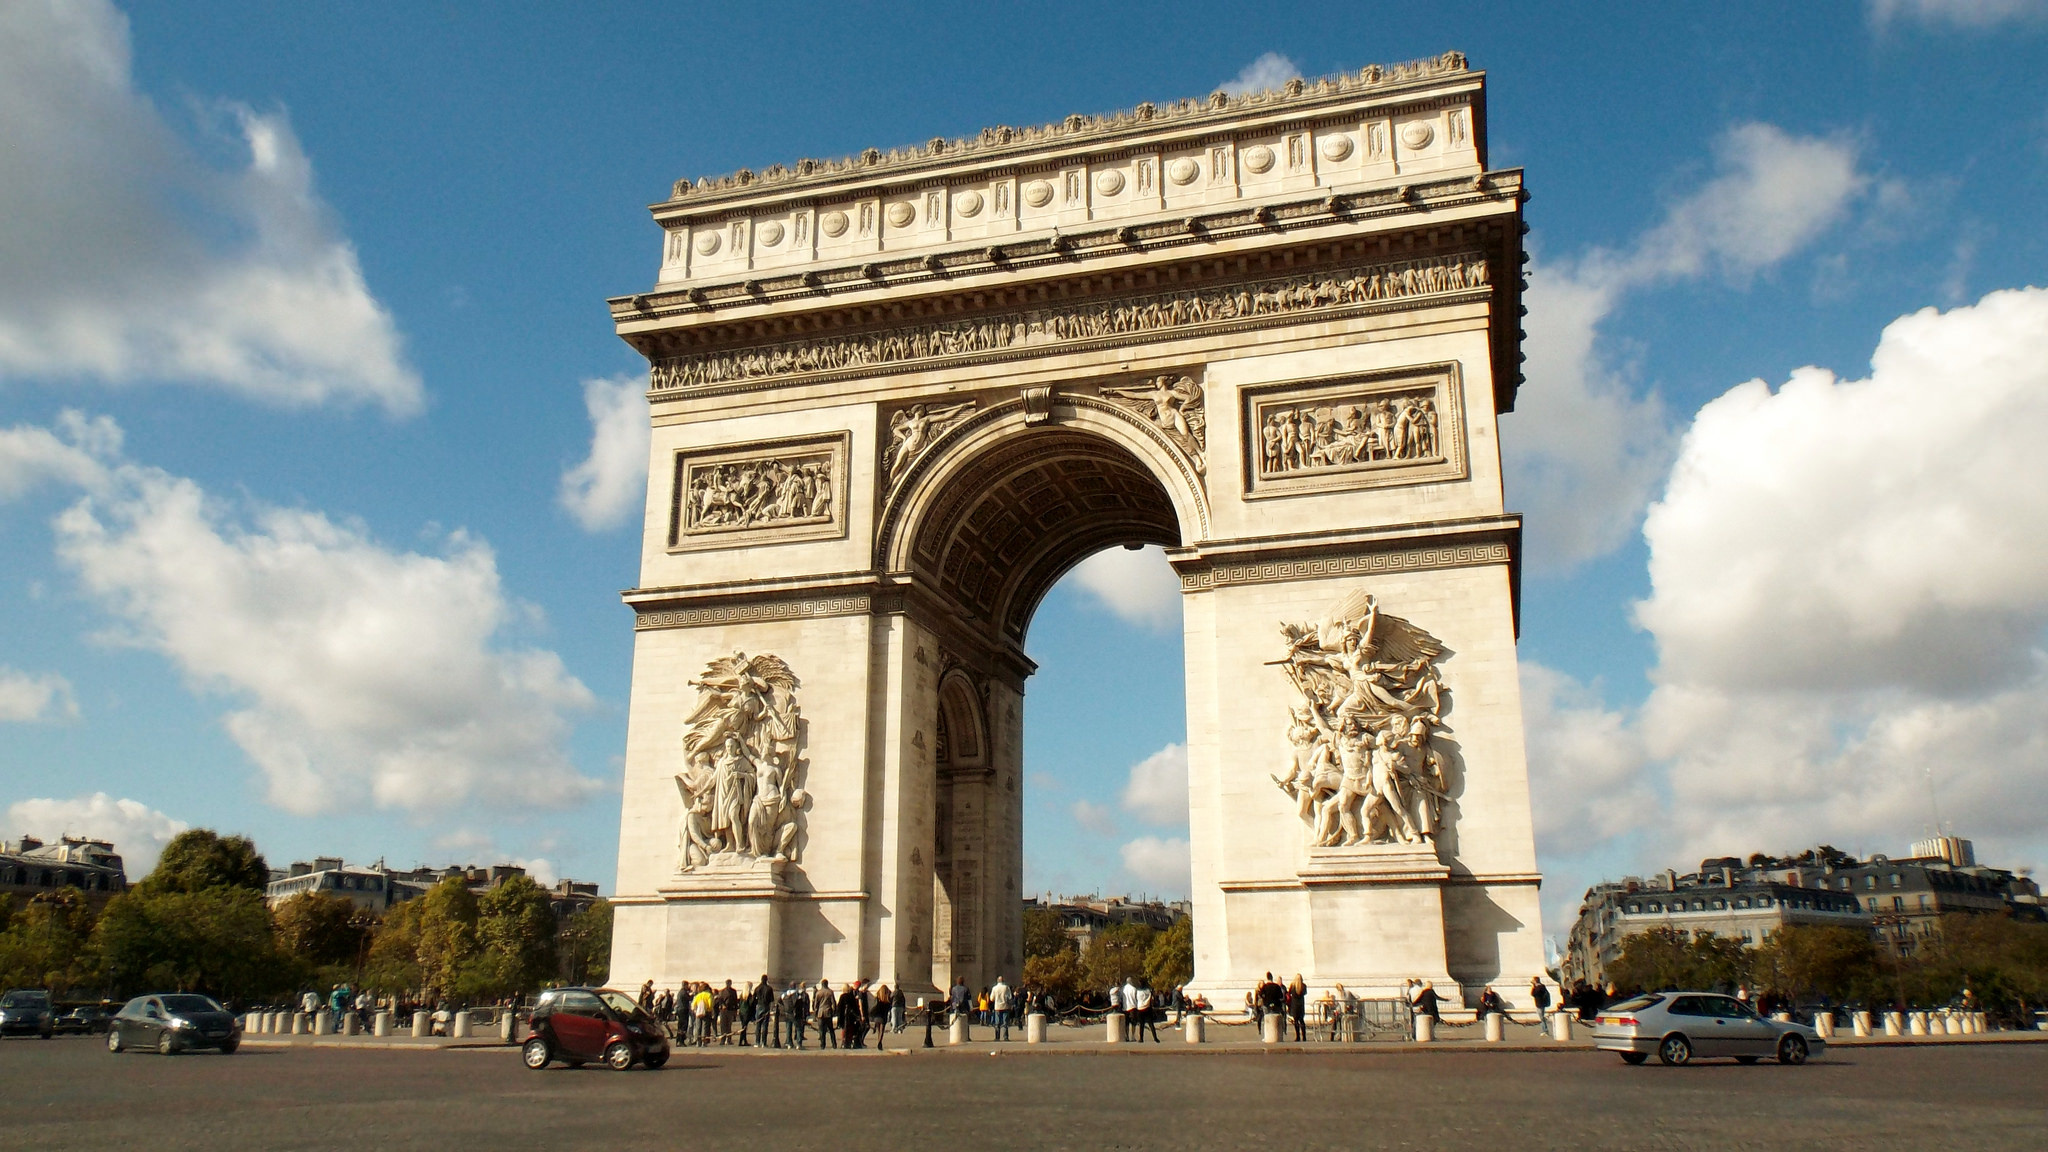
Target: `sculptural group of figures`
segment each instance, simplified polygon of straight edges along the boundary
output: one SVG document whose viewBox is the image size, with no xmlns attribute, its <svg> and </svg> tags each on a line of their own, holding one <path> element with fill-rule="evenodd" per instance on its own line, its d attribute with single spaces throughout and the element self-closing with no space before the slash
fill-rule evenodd
<svg viewBox="0 0 2048 1152">
<path fill-rule="evenodd" d="M 692 530 L 737 529 L 786 521 L 828 518 L 833 497 L 830 461 L 824 458 L 790 461 L 771 458 L 693 468 L 689 479 L 687 526 Z"/>
<path fill-rule="evenodd" d="M 1438 456 L 1439 420 L 1432 398 L 1401 395 L 1388 398 L 1325 406 L 1268 410 L 1260 431 L 1262 474 L 1269 475 L 1365 462 L 1425 460 Z"/>
<path fill-rule="evenodd" d="M 751 657 L 737 651 L 711 663 L 702 677 L 690 682 L 701 692 L 684 741 L 686 771 L 674 777 L 684 805 L 679 838 L 678 872 L 690 872 L 721 854 L 789 860 L 796 859 L 800 814 L 809 797 L 798 785 L 801 720 L 794 694 L 799 683 L 784 661 L 770 654 Z"/>
<path fill-rule="evenodd" d="M 1193 289 L 1080 308 L 1035 310 L 980 320 L 946 322 L 861 335 L 792 342 L 743 352 L 688 355 L 660 361 L 652 371 L 652 387 L 662 389 L 992 351 L 1035 342 L 1112 336 L 1486 286 L 1488 277 L 1486 261 L 1474 255 L 1419 259 L 1365 269 L 1346 275 L 1302 276 L 1216 289 Z"/>
<path fill-rule="evenodd" d="M 1315 847 L 1335 847 L 1391 842 L 1418 844 L 1435 840 L 1447 789 L 1444 758 L 1433 742 L 1444 706 L 1444 689 L 1435 666 L 1442 645 L 1407 621 L 1381 613 L 1372 595 L 1351 595 L 1321 622 L 1281 626 L 1289 650 L 1279 662 L 1303 697 L 1302 705 L 1290 710 L 1287 774 L 1272 778 L 1295 801 Z"/>
</svg>

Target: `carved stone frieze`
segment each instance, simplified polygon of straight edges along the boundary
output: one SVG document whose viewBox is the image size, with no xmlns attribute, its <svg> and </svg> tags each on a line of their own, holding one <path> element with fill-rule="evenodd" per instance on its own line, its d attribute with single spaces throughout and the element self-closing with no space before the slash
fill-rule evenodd
<svg viewBox="0 0 2048 1152">
<path fill-rule="evenodd" d="M 677 872 L 690 872 L 723 858 L 797 861 L 808 796 L 800 782 L 808 763 L 801 758 L 806 731 L 795 696 L 800 682 L 781 657 L 765 654 L 750 657 L 737 649 L 729 656 L 712 660 L 701 677 L 690 682 L 700 692 L 684 739 L 685 771 L 674 777 L 683 805 L 679 824 Z"/>
<path fill-rule="evenodd" d="M 653 391 L 942 359 L 1106 337 L 1129 336 L 1446 293 L 1488 286 L 1487 260 L 1474 252 L 1367 266 L 1341 272 L 1314 274 L 1140 296 L 1089 307 L 1016 310 L 972 320 L 927 323 L 852 335 L 799 340 L 741 350 L 667 357 L 655 362 L 650 379 Z"/>
<path fill-rule="evenodd" d="M 836 537 L 844 534 L 847 434 L 829 437 L 766 442 L 677 452 L 672 494 L 670 547 L 678 549 L 735 546 L 759 540 L 792 540 Z"/>
<path fill-rule="evenodd" d="M 796 599 L 726 603 L 687 608 L 654 610 L 636 613 L 635 631 L 648 631 L 736 623 L 748 623 L 807 618 L 866 614 L 872 607 L 872 599 L 865 594 L 817 599 Z"/>
<path fill-rule="evenodd" d="M 1441 364 L 1348 378 L 1263 387 L 1244 392 L 1246 493 L 1254 497 L 1459 479 L 1465 475 L 1462 400 L 1456 364 Z"/>
<path fill-rule="evenodd" d="M 1345 598 L 1319 621 L 1280 625 L 1286 651 L 1277 664 L 1291 681 L 1302 703 L 1292 709 L 1286 736 L 1286 773 L 1272 779 L 1295 802 L 1313 848 L 1340 848 L 1383 843 L 1422 845 L 1434 842 L 1448 790 L 1446 759 L 1434 740 L 1449 702 L 1436 666 L 1445 649 L 1434 637 L 1406 620 L 1383 613 L 1372 595 L 1358 591 Z"/>
<path fill-rule="evenodd" d="M 1206 416 L 1203 387 L 1190 376 L 1169 373 L 1148 379 L 1141 384 L 1100 389 L 1104 397 L 1142 415 L 1187 455 L 1198 473 L 1206 473 Z"/>
</svg>

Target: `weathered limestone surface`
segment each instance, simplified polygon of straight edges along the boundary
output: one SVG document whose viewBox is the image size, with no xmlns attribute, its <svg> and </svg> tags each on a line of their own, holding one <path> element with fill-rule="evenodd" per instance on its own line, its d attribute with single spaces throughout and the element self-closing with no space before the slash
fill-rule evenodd
<svg viewBox="0 0 2048 1152">
<path fill-rule="evenodd" d="M 1108 545 L 1163 544 L 1183 581 L 1198 989 L 1234 999 L 1269 969 L 1385 995 L 1415 977 L 1448 991 L 1528 981 L 1542 966 L 1515 647 L 1519 519 L 1503 509 L 1497 423 L 1519 384 L 1521 173 L 1485 169 L 1483 78 L 1454 55 L 1248 97 L 1179 105 L 685 185 L 653 211 L 664 235 L 655 287 L 611 302 L 620 335 L 649 358 L 653 439 L 640 581 L 622 820 L 613 980 L 878 978 L 915 996 L 1020 970 L 1024 637 L 1038 600 L 1073 563 Z"/>
</svg>

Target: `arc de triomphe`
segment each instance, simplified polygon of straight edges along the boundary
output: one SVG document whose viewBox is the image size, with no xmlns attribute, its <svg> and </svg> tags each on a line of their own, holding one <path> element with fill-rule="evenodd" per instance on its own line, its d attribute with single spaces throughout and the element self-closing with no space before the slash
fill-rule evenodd
<svg viewBox="0 0 2048 1152">
<path fill-rule="evenodd" d="M 1415 976 L 1473 997 L 1486 981 L 1525 985 L 1542 963 L 1515 646 L 1519 518 L 1504 511 L 1497 429 L 1519 382 L 1522 174 L 1487 170 L 1484 77 L 1454 54 L 1256 93 L 1166 105 L 688 183 L 651 209 L 664 238 L 656 285 L 610 303 L 618 333 L 649 359 L 652 451 L 640 587 L 625 593 L 636 627 L 612 970 L 621 987 L 691 978 L 878 979 L 918 996 L 963 976 L 976 987 L 1021 969 L 1024 635 L 1040 598 L 1071 565 L 1109 545 L 1163 544 L 1183 586 L 1197 988 L 1234 996 L 1268 970 L 1382 993 Z"/>
</svg>

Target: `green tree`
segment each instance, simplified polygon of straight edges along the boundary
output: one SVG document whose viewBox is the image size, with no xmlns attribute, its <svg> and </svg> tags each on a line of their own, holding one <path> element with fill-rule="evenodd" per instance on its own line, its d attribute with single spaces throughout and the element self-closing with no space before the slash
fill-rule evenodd
<svg viewBox="0 0 2048 1152">
<path fill-rule="evenodd" d="M 383 918 L 374 930 L 368 950 L 364 978 L 367 987 L 379 992 L 392 994 L 417 992 L 425 983 L 420 960 L 422 900 L 416 899 L 394 906 Z"/>
<path fill-rule="evenodd" d="M 1157 934 L 1156 930 L 1145 924 L 1121 924 L 1108 927 L 1096 935 L 1081 959 L 1082 970 L 1086 988 L 1091 991 L 1101 991 L 1146 973 L 1148 952 Z"/>
<path fill-rule="evenodd" d="M 489 890 L 478 902 L 478 990 L 489 996 L 535 991 L 553 980 L 557 974 L 556 927 L 552 904 L 547 892 L 527 876 L 516 874 Z"/>
<path fill-rule="evenodd" d="M 1191 917 L 1182 917 L 1165 931 L 1158 934 L 1147 951 L 1145 971 L 1152 988 L 1163 992 L 1186 984 L 1193 977 L 1193 938 Z"/>
<path fill-rule="evenodd" d="M 1622 993 L 1669 990 L 1731 990 L 1748 979 L 1751 959 L 1741 941 L 1708 932 L 1690 933 L 1678 928 L 1657 928 L 1625 938 L 1621 957 L 1608 970 L 1609 978 Z"/>
<path fill-rule="evenodd" d="M 477 928 L 479 916 L 477 901 L 462 877 L 454 876 L 441 881 L 417 900 L 421 907 L 419 915 L 417 961 L 421 970 L 420 985 L 431 994 L 444 997 L 463 997 L 474 993 L 467 981 L 472 978 L 471 970 L 479 951 Z"/>
<path fill-rule="evenodd" d="M 89 940 L 95 921 L 89 904 L 78 890 L 66 887 L 40 893 L 15 912 L 11 900 L 0 898 L 7 907 L 0 910 L 0 986 L 49 988 L 56 994 L 97 985 L 99 978 L 97 955 Z"/>
<path fill-rule="evenodd" d="M 1049 909 L 1029 909 L 1023 914 L 1023 933 L 1024 955 L 1028 959 L 1036 957 L 1051 957 L 1063 952 L 1077 951 L 1077 945 L 1067 933 L 1061 915 Z"/>
<path fill-rule="evenodd" d="M 269 914 L 261 893 L 248 887 L 223 885 L 192 892 L 153 890 L 146 885 L 117 896 L 106 906 L 92 937 L 109 983 L 124 996 L 157 990 L 197 991 L 228 999 L 253 998 L 284 990 L 293 982 L 295 963 L 278 951 Z"/>
<path fill-rule="evenodd" d="M 1879 981 L 1877 948 L 1867 930 L 1841 926 L 1787 925 L 1772 932 L 1752 958 L 1751 974 L 1757 981 L 1790 997 L 1798 1004 L 1823 999 L 1840 1004 L 1866 996 Z"/>
<path fill-rule="evenodd" d="M 166 845 L 156 867 L 140 886 L 152 891 L 193 893 L 221 887 L 249 889 L 261 893 L 266 890 L 269 878 L 268 865 L 251 840 L 240 836 L 223 837 L 208 829 L 193 829 L 178 834 Z"/>
<path fill-rule="evenodd" d="M 1024 985 L 1040 989 L 1062 1003 L 1072 1003 L 1078 996 L 1082 975 L 1082 968 L 1078 953 L 1073 950 L 1064 950 L 1049 956 L 1033 956 L 1026 959 L 1022 977 Z"/>
<path fill-rule="evenodd" d="M 563 975 L 573 983 L 600 985 L 608 980 L 613 924 L 613 907 L 608 901 L 599 900 L 568 918 L 561 936 Z"/>
<path fill-rule="evenodd" d="M 304 892 L 283 902 L 273 912 L 277 944 L 284 953 L 312 966 L 345 965 L 353 967 L 360 956 L 365 933 L 355 922 L 358 910 L 353 902 L 319 892 Z"/>
</svg>

